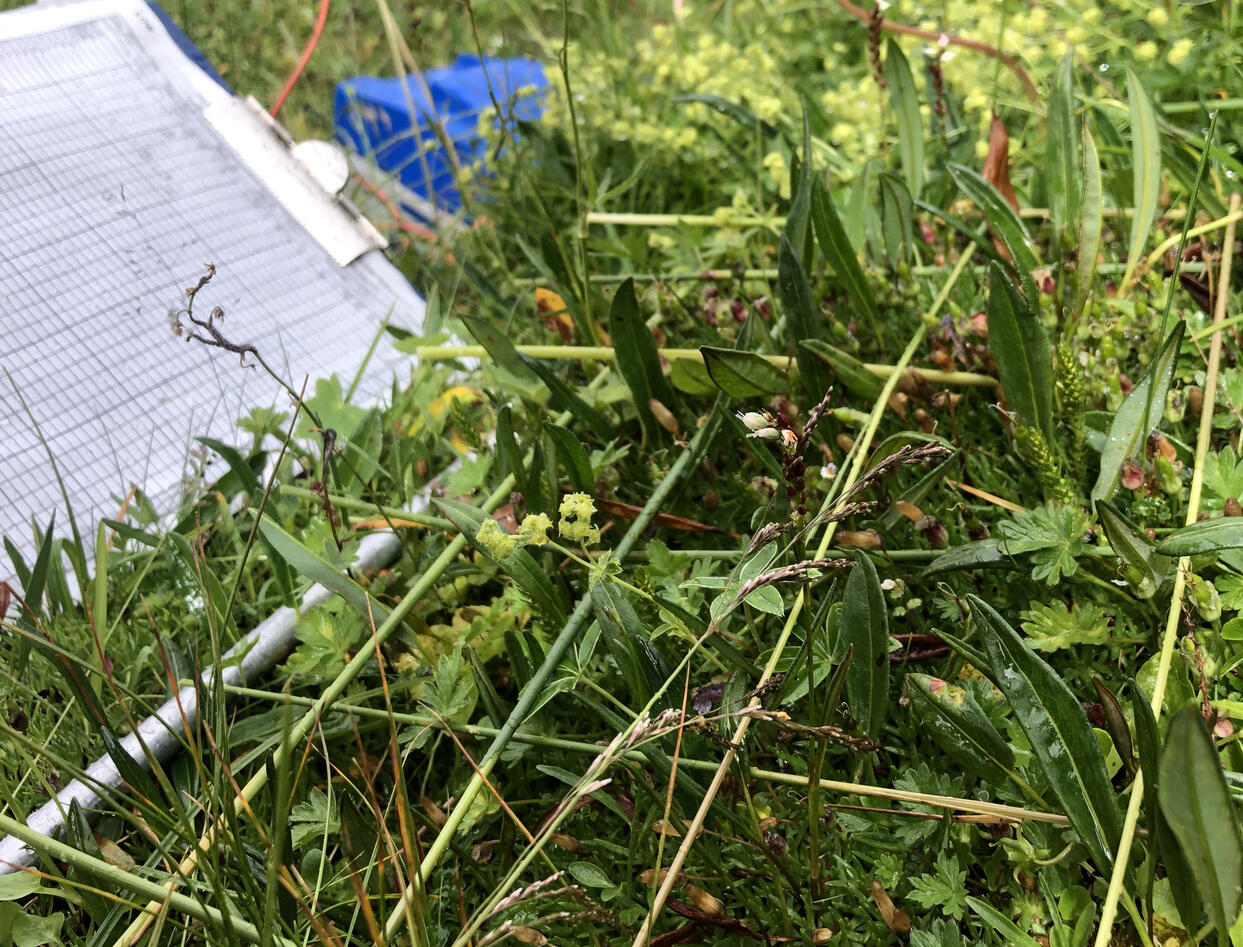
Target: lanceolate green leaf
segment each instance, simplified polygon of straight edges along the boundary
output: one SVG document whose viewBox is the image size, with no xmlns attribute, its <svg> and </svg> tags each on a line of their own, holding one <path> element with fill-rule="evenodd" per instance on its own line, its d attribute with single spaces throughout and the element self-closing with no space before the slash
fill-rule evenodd
<svg viewBox="0 0 1243 947">
<path fill-rule="evenodd" d="M 905 178 L 911 194 L 917 196 L 922 192 L 924 173 L 924 157 L 923 153 L 924 135 L 920 113 L 920 105 L 914 81 L 907 59 L 893 38 L 888 38 L 884 71 L 898 127 L 898 148 Z"/>
<path fill-rule="evenodd" d="M 812 261 L 809 229 L 808 225 L 811 208 L 811 201 L 813 170 L 811 147 L 810 125 L 805 101 L 802 105 L 802 147 L 801 156 L 797 169 L 798 174 L 784 232 L 797 252 L 804 267 L 810 268 Z"/>
<path fill-rule="evenodd" d="M 279 526 L 275 521 L 264 515 L 259 521 L 259 528 L 268 544 L 294 569 L 310 580 L 318 583 L 341 597 L 369 623 L 372 619 L 377 626 L 388 618 L 389 610 L 377 600 L 370 597 L 365 590 L 336 567 L 313 552 Z"/>
<path fill-rule="evenodd" d="M 1045 173 L 1049 200 L 1050 215 L 1055 237 L 1060 240 L 1078 218 L 1078 206 L 1080 195 L 1079 124 L 1076 120 L 1074 92 L 1073 58 L 1069 53 L 1062 61 L 1054 80 L 1048 103 L 1046 139 L 1047 143 Z M 1054 259 L 1059 258 L 1064 248 L 1057 245 Z"/>
<path fill-rule="evenodd" d="M 618 288 L 610 309 L 609 332 L 614 346 L 617 368 L 632 393 L 640 419 L 649 438 L 659 436 L 661 429 L 655 420 L 649 407 L 649 402 L 653 397 L 668 406 L 672 406 L 672 396 L 662 373 L 654 339 L 642 318 L 635 292 L 633 279 L 629 279 Z"/>
<path fill-rule="evenodd" d="M 588 454 L 579 439 L 566 428 L 545 420 L 544 429 L 549 436 L 556 450 L 559 460 L 568 473 L 571 484 L 575 490 L 590 493 L 594 492 L 595 482 Z"/>
<path fill-rule="evenodd" d="M 1083 188 L 1079 201 L 1078 258 L 1075 296 L 1066 321 L 1074 326 L 1082 313 L 1093 287 L 1102 232 L 1103 210 L 1102 186 L 1099 156 L 1086 122 L 1083 126 Z"/>
<path fill-rule="evenodd" d="M 994 262 L 989 267 L 990 276 L 987 315 L 989 344 L 1009 407 L 1014 410 L 1023 424 L 1036 430 L 1044 437 L 1046 443 L 1052 443 L 1052 411 L 1053 375 L 1051 346 L 1042 322 L 999 265 Z"/>
<path fill-rule="evenodd" d="M 600 581 L 591 587 L 591 596 L 595 614 L 607 647 L 620 669 L 636 706 L 645 704 L 665 680 L 669 672 L 666 662 L 642 631 L 642 625 L 623 588 Z"/>
<path fill-rule="evenodd" d="M 1196 705 L 1188 705 L 1171 720 L 1161 760 L 1159 797 L 1162 812 L 1179 844 L 1195 878 L 1202 898 L 1217 929 L 1217 941 L 1222 947 L 1229 943 L 1229 928 L 1239 913 L 1243 882 L 1243 848 L 1236 813 L 1218 761 L 1218 755 Z"/>
<path fill-rule="evenodd" d="M 875 566 L 866 554 L 860 553 L 846 583 L 839 632 L 838 652 L 853 646 L 853 657 L 846 679 L 847 703 L 861 729 L 874 738 L 879 736 L 887 708 L 889 674 L 887 608 Z"/>
<path fill-rule="evenodd" d="M 1157 213 L 1161 182 L 1161 140 L 1155 112 L 1149 95 L 1138 75 L 1128 65 L 1127 70 L 1127 83 L 1130 106 L 1131 137 L 1133 160 L 1134 213 L 1127 268 L 1122 281 L 1123 286 L 1129 285 L 1136 268 L 1141 260 Z"/>
<path fill-rule="evenodd" d="M 1152 597 L 1164 578 L 1170 561 L 1164 556 L 1157 553 L 1155 544 L 1108 501 L 1100 499 L 1095 506 L 1107 539 L 1127 572 L 1127 580 L 1137 597 L 1145 599 Z M 1243 529 L 1240 529 L 1240 545 L 1243 545 Z"/>
<path fill-rule="evenodd" d="M 924 571 L 923 576 L 929 577 L 946 572 L 982 568 L 1017 568 L 1016 563 L 1013 557 L 1006 553 L 1003 541 L 997 537 L 991 537 L 948 549 L 938 555 Z"/>
<path fill-rule="evenodd" d="M 906 182 L 899 176 L 886 172 L 879 176 L 881 202 L 882 234 L 888 260 L 891 266 L 895 267 L 902 262 L 910 262 L 914 232 L 913 203 Z"/>
<path fill-rule="evenodd" d="M 785 373 L 760 356 L 749 352 L 704 346 L 700 349 L 708 373 L 712 380 L 725 394 L 735 398 L 745 398 L 785 392 L 789 390 L 789 380 Z"/>
<path fill-rule="evenodd" d="M 1148 433 L 1144 425 L 1156 423 L 1160 417 L 1172 379 L 1179 349 L 1185 329 L 1185 323 L 1180 320 L 1168 336 L 1145 373 L 1128 394 L 1120 405 L 1110 426 L 1101 455 L 1100 472 L 1090 497 L 1094 501 L 1111 496 L 1119 481 L 1123 464 L 1129 458 L 1137 456 Z"/>
<path fill-rule="evenodd" d="M 1243 548 L 1243 517 L 1224 517 L 1199 522 L 1177 529 L 1155 546 L 1158 553 L 1170 557 L 1191 556 L 1216 552 L 1227 549 Z"/>
<path fill-rule="evenodd" d="M 778 261 L 778 294 L 785 319 L 787 344 L 795 355 L 803 385 L 813 392 L 822 394 L 831 385 L 831 377 L 824 365 L 808 352 L 801 348 L 800 343 L 809 339 L 822 338 L 823 324 L 804 269 L 797 252 L 784 232 L 780 239 Z"/>
<path fill-rule="evenodd" d="M 879 318 L 878 305 L 844 229 L 831 196 L 821 180 L 817 177 L 812 183 L 811 206 L 811 216 L 817 240 L 826 259 L 858 312 L 870 326 L 875 326 Z"/>
<path fill-rule="evenodd" d="M 527 357 L 521 355 L 521 360 L 543 383 L 549 389 L 549 405 L 558 411 L 569 411 L 572 416 L 603 441 L 607 442 L 616 436 L 616 430 L 603 415 L 572 390 L 565 382 L 560 379 L 550 363 Z"/>
<path fill-rule="evenodd" d="M 1021 277 L 1029 278 L 1032 271 L 1040 264 L 1033 250 L 1031 237 L 1017 214 L 997 189 L 977 172 L 964 166 L 950 163 L 947 167 L 955 183 L 983 212 L 988 223 L 1009 251 L 1015 267 Z"/>
<path fill-rule="evenodd" d="M 1066 814 L 1097 867 L 1103 873 L 1111 866 L 1121 829 L 1118 809 L 1100 748 L 1081 704 L 1058 674 L 1029 649 L 1017 632 L 988 604 L 973 594 L 966 597 L 991 664 L 994 681 L 1007 699 Z"/>
</svg>

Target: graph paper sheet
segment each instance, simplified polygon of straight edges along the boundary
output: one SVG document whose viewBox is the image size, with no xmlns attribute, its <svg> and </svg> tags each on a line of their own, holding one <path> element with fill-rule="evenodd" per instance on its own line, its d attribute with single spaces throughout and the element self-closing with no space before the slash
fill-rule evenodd
<svg viewBox="0 0 1243 947">
<path fill-rule="evenodd" d="M 348 385 L 386 315 L 397 326 L 416 331 L 422 322 L 423 302 L 378 250 L 364 253 L 347 266 L 337 265 L 322 232 L 313 237 L 318 211 L 282 206 L 262 179 L 277 171 L 245 162 L 226 142 L 219 116 L 230 95 L 179 52 L 150 10 L 133 0 L 90 1 L 29 7 L 0 16 L 0 529 L 30 562 L 33 518 L 44 528 L 55 510 L 58 535 L 68 535 L 65 505 L 38 429 L 55 459 L 84 539 L 101 517 L 116 518 L 125 493 L 135 484 L 170 513 L 177 502 L 198 436 L 245 444 L 234 422 L 257 406 L 289 407 L 289 399 L 267 375 L 240 366 L 237 355 L 178 339 L 170 329 L 170 312 L 184 305 L 184 292 L 213 262 L 218 274 L 195 303 L 200 316 L 219 304 L 227 315 L 220 328 L 235 342 L 253 344 L 292 385 L 336 373 Z M 379 400 L 388 392 L 395 372 L 409 372 L 409 359 L 381 341 L 356 398 Z M 12 577 L 12 564 L 0 549 L 0 579 Z"/>
</svg>

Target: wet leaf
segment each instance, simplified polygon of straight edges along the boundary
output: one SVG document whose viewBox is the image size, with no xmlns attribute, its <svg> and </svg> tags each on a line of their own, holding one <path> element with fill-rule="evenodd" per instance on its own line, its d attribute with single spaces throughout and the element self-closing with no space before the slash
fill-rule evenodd
<svg viewBox="0 0 1243 947">
<path fill-rule="evenodd" d="M 1052 443 L 1053 430 L 1052 413 L 1053 375 L 1051 344 L 1039 314 L 1032 309 L 1032 301 L 1025 299 L 997 263 L 989 266 L 989 293 L 987 307 L 989 346 L 995 360 L 1007 403 L 1023 424 L 1039 432 L 1047 444 Z"/>
<path fill-rule="evenodd" d="M 1047 116 L 1045 181 L 1049 197 L 1050 216 L 1054 233 L 1060 239 L 1079 218 L 1079 207 L 1081 192 L 1081 170 L 1078 143 L 1081 136 L 1079 123 L 1076 116 L 1073 62 L 1073 55 L 1067 54 L 1062 60 L 1053 83 L 1048 103 Z"/>
<path fill-rule="evenodd" d="M 1100 747 L 1081 705 L 1058 674 L 1029 649 L 1017 632 L 988 604 L 973 594 L 966 597 L 987 653 L 996 685 L 1005 695 L 1067 817 L 1090 854 L 1099 871 L 1106 872 L 1111 865 L 1121 829 L 1119 813 Z"/>
<path fill-rule="evenodd" d="M 1159 422 L 1176 365 L 1177 357 L 1185 329 L 1185 322 L 1180 320 L 1167 337 L 1143 376 L 1126 396 L 1116 412 L 1102 449 L 1099 475 L 1091 494 L 1091 500 L 1108 499 L 1117 487 L 1125 461 L 1139 455 L 1150 428 Z M 1171 555 L 1159 546 L 1158 551 L 1165 555 Z"/>
<path fill-rule="evenodd" d="M 922 710 L 923 721 L 939 744 L 961 765 L 975 773 L 996 782 L 1005 782 L 1014 772 L 1014 755 L 1009 745 L 992 724 L 971 693 L 958 685 L 923 674 L 909 673 L 906 679 L 908 693 Z"/>
<path fill-rule="evenodd" d="M 1155 546 L 1156 550 L 1161 555 L 1174 557 L 1191 556 L 1217 552 L 1226 549 L 1243 548 L 1243 517 L 1222 517 L 1197 522 L 1173 531 Z"/>
<path fill-rule="evenodd" d="M 822 181 L 817 177 L 813 182 L 811 198 L 811 218 L 818 243 L 825 258 L 856 309 L 868 325 L 874 326 L 878 324 L 879 310 L 873 291 L 864 274 L 852 245 L 847 236 L 832 198 Z"/>
<path fill-rule="evenodd" d="M 1243 848 L 1236 813 L 1222 772 L 1217 753 L 1197 706 L 1188 704 L 1171 719 L 1161 760 L 1159 800 L 1162 812 L 1186 859 L 1217 931 L 1219 945 L 1229 944 L 1229 928 L 1239 913 L 1243 886 Z"/>
<path fill-rule="evenodd" d="M 855 553 L 857 565 L 851 571 L 846 583 L 838 637 L 838 649 L 853 648 L 853 658 L 847 674 L 845 686 L 848 704 L 862 731 L 870 736 L 878 737 L 887 711 L 889 674 L 887 609 L 875 565 L 865 553 Z"/>
<path fill-rule="evenodd" d="M 831 376 L 823 364 L 798 344 L 807 340 L 820 338 L 824 330 L 823 320 L 816 305 L 806 273 L 789 238 L 783 233 L 781 237 L 778 258 L 778 296 L 786 323 L 786 336 L 795 356 L 803 384 L 814 391 L 825 391 L 831 383 Z"/>
<path fill-rule="evenodd" d="M 1147 599 L 1152 597 L 1163 580 L 1169 567 L 1169 559 L 1165 556 L 1158 554 L 1156 545 L 1110 503 L 1104 499 L 1097 501 L 1096 510 L 1107 540 L 1126 571 L 1128 583 L 1138 598 Z M 1240 544 L 1243 545 L 1243 529 L 1240 533 Z"/>
<path fill-rule="evenodd" d="M 1077 243 L 1078 255 L 1075 297 L 1067 317 L 1071 324 L 1075 324 L 1083 312 L 1093 287 L 1103 226 L 1103 206 L 1100 162 L 1094 141 L 1085 121 L 1083 128 L 1083 184 L 1079 204 L 1080 212 Z"/>
<path fill-rule="evenodd" d="M 1130 132 L 1133 160 L 1133 209 L 1131 238 L 1126 271 L 1122 280 L 1123 287 L 1129 285 L 1137 267 L 1143 258 L 1143 253 L 1151 232 L 1158 208 L 1161 185 L 1161 137 L 1151 99 L 1139 76 L 1127 65 L 1127 86 L 1130 103 Z"/>
</svg>

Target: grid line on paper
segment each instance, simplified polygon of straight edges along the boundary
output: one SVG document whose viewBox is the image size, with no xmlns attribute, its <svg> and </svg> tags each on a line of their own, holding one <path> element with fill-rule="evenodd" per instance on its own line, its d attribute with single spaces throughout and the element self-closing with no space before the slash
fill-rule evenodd
<svg viewBox="0 0 1243 947">
<path fill-rule="evenodd" d="M 0 425 L 0 528 L 26 556 L 31 550 L 30 517 L 45 526 L 54 509 L 62 536 L 64 507 L 46 453 L 9 382 L 23 394 L 60 468 L 82 533 L 93 536 L 91 521 L 116 515 L 121 496 L 135 483 L 167 511 L 175 505 L 190 448 L 189 419 L 194 418 L 194 434 L 237 443 L 236 418 L 258 404 L 286 407 L 289 399 L 269 378 L 241 367 L 236 355 L 187 344 L 172 334 L 169 318 L 210 261 L 218 274 L 196 302 L 203 312 L 219 304 L 227 314 L 221 327 L 229 337 L 256 345 L 269 363 L 296 388 L 304 379 L 336 372 L 351 378 L 389 307 L 401 302 L 366 266 L 338 267 L 209 127 L 197 97 L 179 90 L 123 17 L 113 16 L 0 42 L 0 302 L 5 343 L 0 356 Z M 401 356 L 383 347 L 361 393 L 382 397 Z M 393 321 L 416 330 L 421 312 L 397 310 Z M 13 571 L 0 552 L 0 580 Z"/>
</svg>

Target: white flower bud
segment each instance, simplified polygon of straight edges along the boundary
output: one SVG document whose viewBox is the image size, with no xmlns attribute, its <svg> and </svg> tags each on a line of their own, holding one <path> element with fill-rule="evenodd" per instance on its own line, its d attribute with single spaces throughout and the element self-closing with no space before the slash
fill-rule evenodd
<svg viewBox="0 0 1243 947">
<path fill-rule="evenodd" d="M 772 419 L 764 413 L 751 411 L 753 412 L 739 412 L 735 415 L 749 431 L 756 432 L 768 427 L 771 425 Z"/>
</svg>

